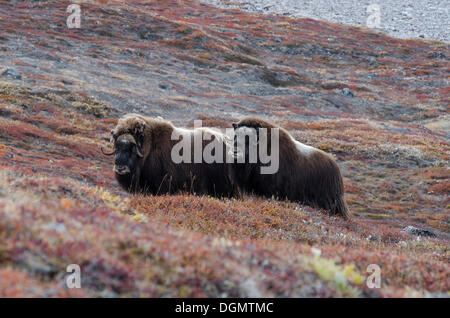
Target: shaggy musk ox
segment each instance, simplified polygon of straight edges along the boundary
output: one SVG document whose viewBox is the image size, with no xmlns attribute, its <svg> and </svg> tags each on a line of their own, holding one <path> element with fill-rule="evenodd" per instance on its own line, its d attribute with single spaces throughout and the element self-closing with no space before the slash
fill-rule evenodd
<svg viewBox="0 0 450 318">
<path fill-rule="evenodd" d="M 231 178 L 231 164 L 225 162 L 226 150 L 225 135 L 207 128 L 183 129 L 174 127 L 171 123 L 162 119 L 150 118 L 135 114 L 128 114 L 118 120 L 116 127 L 111 131 L 114 151 L 106 155 L 114 155 L 114 170 L 116 178 L 123 189 L 133 193 L 170 194 L 182 191 L 199 194 L 206 194 L 218 197 L 232 197 L 237 195 L 238 191 Z M 222 163 L 189 163 L 185 161 L 178 163 L 174 161 L 171 155 L 173 147 L 182 140 L 180 135 L 192 142 L 196 138 L 201 137 L 200 146 L 203 150 L 208 144 L 214 141 L 223 144 L 223 157 Z M 180 139 L 172 140 L 172 133 L 178 135 Z M 194 147 L 191 147 L 191 154 L 193 159 Z"/>
<path fill-rule="evenodd" d="M 310 206 L 324 209 L 329 211 L 330 215 L 340 215 L 348 219 L 348 210 L 343 197 L 343 182 L 339 167 L 331 156 L 320 150 L 303 144 L 297 141 L 285 130 L 257 118 L 247 118 L 233 124 L 235 131 L 235 146 L 240 135 L 247 135 L 245 142 L 240 145 L 245 145 L 245 151 L 240 149 L 241 156 L 246 156 L 245 163 L 234 163 L 233 168 L 239 187 L 245 191 L 268 197 L 276 197 L 299 202 Z M 271 152 L 271 148 L 276 148 L 271 146 L 271 128 L 278 128 L 279 140 L 279 164 L 278 171 L 273 174 L 262 174 L 260 168 L 265 165 L 261 163 L 259 152 L 255 163 L 249 163 L 249 153 L 248 149 L 252 142 L 250 137 L 253 132 L 256 144 L 255 148 L 259 149 L 262 141 L 260 128 L 267 128 L 267 139 L 267 152 Z"/>
</svg>

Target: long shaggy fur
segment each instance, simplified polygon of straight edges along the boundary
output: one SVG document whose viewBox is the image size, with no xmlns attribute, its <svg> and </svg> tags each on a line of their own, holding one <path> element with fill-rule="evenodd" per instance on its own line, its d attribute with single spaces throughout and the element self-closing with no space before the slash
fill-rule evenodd
<svg viewBox="0 0 450 318">
<path fill-rule="evenodd" d="M 157 119 L 134 114 L 129 114 L 119 119 L 117 126 L 111 131 L 115 140 L 121 136 L 134 139 L 134 142 L 141 146 L 142 157 L 139 161 L 135 170 L 128 174 L 116 174 L 116 178 L 122 188 L 130 192 L 136 192 L 147 193 L 156 195 L 177 193 L 181 191 L 198 194 L 205 194 L 218 197 L 232 197 L 237 196 L 239 192 L 231 177 L 231 164 L 227 164 L 224 158 L 223 163 L 181 163 L 177 164 L 172 161 L 171 154 L 172 148 L 179 140 L 171 140 L 172 133 L 176 128 L 169 122 L 162 119 Z M 195 134 L 209 134 L 216 138 L 226 138 L 221 133 L 205 128 L 198 128 L 190 130 L 184 130 L 192 139 Z M 213 139 L 201 142 L 203 149 Z M 224 156 L 227 150 L 224 141 Z M 192 144 L 191 151 L 195 149 Z"/>
<path fill-rule="evenodd" d="M 237 129 L 244 127 L 268 129 L 269 153 L 271 148 L 270 141 L 270 128 L 279 128 L 279 171 L 274 174 L 260 174 L 260 163 L 235 163 L 233 169 L 239 186 L 245 191 L 268 197 L 274 196 L 280 198 L 299 202 L 308 205 L 328 210 L 331 215 L 340 215 L 348 219 L 349 215 L 347 206 L 344 200 L 343 182 L 339 167 L 333 158 L 321 150 L 301 144 L 297 141 L 285 130 L 258 118 L 246 118 L 233 125 Z"/>
</svg>

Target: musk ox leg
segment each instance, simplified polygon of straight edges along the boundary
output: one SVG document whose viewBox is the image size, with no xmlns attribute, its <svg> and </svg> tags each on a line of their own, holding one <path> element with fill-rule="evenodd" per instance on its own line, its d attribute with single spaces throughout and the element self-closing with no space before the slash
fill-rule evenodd
<svg viewBox="0 0 450 318">
<path fill-rule="evenodd" d="M 142 192 L 141 186 L 140 185 L 140 181 L 141 167 L 137 167 L 131 179 L 131 181 L 128 192 L 129 191 L 131 193 L 137 193 Z"/>
<path fill-rule="evenodd" d="M 345 219 L 349 219 L 350 217 L 348 208 L 343 196 L 339 196 L 336 200 L 334 204 L 334 207 L 330 210 L 330 214 L 333 215 L 338 215 L 344 217 Z"/>
</svg>

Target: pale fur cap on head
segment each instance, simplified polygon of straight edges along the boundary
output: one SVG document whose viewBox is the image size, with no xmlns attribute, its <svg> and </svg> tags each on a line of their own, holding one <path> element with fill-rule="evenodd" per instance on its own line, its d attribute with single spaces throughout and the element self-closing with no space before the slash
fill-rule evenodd
<svg viewBox="0 0 450 318">
<path fill-rule="evenodd" d="M 143 116 L 136 114 L 127 114 L 121 118 L 120 118 L 115 128 L 111 132 L 112 135 L 116 137 L 123 134 L 132 134 L 134 135 L 139 134 L 143 134 L 147 124 L 146 120 Z"/>
</svg>

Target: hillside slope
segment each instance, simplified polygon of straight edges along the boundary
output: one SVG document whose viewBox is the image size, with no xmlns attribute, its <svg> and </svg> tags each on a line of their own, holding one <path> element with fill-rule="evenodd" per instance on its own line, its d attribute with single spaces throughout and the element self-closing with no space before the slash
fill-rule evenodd
<svg viewBox="0 0 450 318">
<path fill-rule="evenodd" d="M 92 1 L 82 5 L 82 28 L 66 29 L 66 4 L 60 1 L 0 1 L 0 192 L 0 296 L 368 296 L 447 296 L 450 289 L 449 242 L 450 238 L 449 123 L 449 45 L 439 42 L 395 39 L 363 29 L 312 20 L 251 14 L 233 10 L 222 10 L 191 1 Z M 243 200 L 224 200 L 188 195 L 148 197 L 130 196 L 118 188 L 113 176 L 111 158 L 102 155 L 99 148 L 108 146 L 109 132 L 121 114 L 131 111 L 166 118 L 181 126 L 191 126 L 194 119 L 203 119 L 204 126 L 229 127 L 232 121 L 247 115 L 257 115 L 286 127 L 297 139 L 333 154 L 343 171 L 347 201 L 353 217 L 351 221 L 327 217 L 325 212 L 287 202 L 248 197 Z M 65 288 L 66 265 L 74 263 L 82 267 L 82 290 Z M 365 281 L 369 264 L 381 266 L 382 289 L 367 289 Z M 414 236 L 400 231 L 410 225 L 432 231 L 437 237 Z"/>
</svg>

